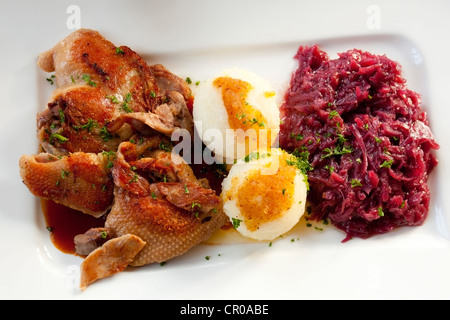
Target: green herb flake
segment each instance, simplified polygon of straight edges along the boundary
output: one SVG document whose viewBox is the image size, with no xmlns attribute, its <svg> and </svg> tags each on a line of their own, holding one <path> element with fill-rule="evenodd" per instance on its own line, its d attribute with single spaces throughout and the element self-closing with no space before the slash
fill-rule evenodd
<svg viewBox="0 0 450 320">
<path fill-rule="evenodd" d="M 237 229 L 240 225 L 240 224 L 243 220 L 232 217 L 232 224 L 234 229 Z"/>
<path fill-rule="evenodd" d="M 136 174 L 134 171 L 134 174 L 130 181 L 128 183 L 130 184 L 136 182 L 137 182 L 138 178 L 137 172 Z"/>
<path fill-rule="evenodd" d="M 68 141 L 69 140 L 68 138 L 61 135 L 57 133 L 52 133 L 50 136 L 50 143 L 51 143 L 56 140 L 60 142 L 60 143 L 64 143 Z"/>
<path fill-rule="evenodd" d="M 172 149 L 170 145 L 166 145 L 165 143 L 161 142 L 159 145 L 159 149 L 167 152 L 171 152 L 171 148 Z"/>
<path fill-rule="evenodd" d="M 335 117 L 338 117 L 339 115 L 339 113 L 335 110 L 331 111 L 329 113 L 329 119 L 331 119 Z"/>
<path fill-rule="evenodd" d="M 103 126 L 100 130 L 100 136 L 104 142 L 108 141 L 113 138 L 112 134 L 109 132 L 106 126 L 107 125 Z"/>
<path fill-rule="evenodd" d="M 313 170 L 312 166 L 309 162 L 309 155 L 310 155 L 309 151 L 304 150 L 300 151 L 299 149 L 295 149 L 292 153 L 290 159 L 286 159 L 286 162 L 288 165 L 297 167 L 304 175 L 305 175 L 309 174 L 307 173 Z"/>
<path fill-rule="evenodd" d="M 83 73 L 82 78 L 85 82 L 86 83 L 91 86 L 94 87 L 98 86 L 97 85 L 94 81 L 91 80 L 90 75 L 86 74 L 84 74 Z"/>
<path fill-rule="evenodd" d="M 70 174 L 70 171 L 65 171 L 67 170 L 62 169 L 61 174 L 61 178 L 64 179 Z"/>
<path fill-rule="evenodd" d="M 45 79 L 52 85 L 54 84 L 55 75 L 52 75 L 48 78 Z"/>
<path fill-rule="evenodd" d="M 123 49 L 119 48 L 121 47 L 116 47 L 115 50 L 116 54 L 119 55 L 124 55 L 124 53 Z"/>
<path fill-rule="evenodd" d="M 62 110 L 60 109 L 58 110 L 59 114 L 61 123 L 64 123 L 65 121 L 65 116 Z"/>
<path fill-rule="evenodd" d="M 120 102 L 118 98 L 116 96 L 112 95 L 110 96 L 106 96 L 106 98 L 111 100 L 112 103 L 117 104 Z"/>
<path fill-rule="evenodd" d="M 352 179 L 351 182 L 351 186 L 353 187 L 357 187 L 362 186 L 361 182 L 357 179 Z"/>
<path fill-rule="evenodd" d="M 83 124 L 85 125 L 77 126 L 76 129 L 80 129 L 87 130 L 89 132 L 91 132 L 92 128 L 98 127 L 98 123 L 97 121 L 90 118 L 89 118 L 87 123 Z"/>
<path fill-rule="evenodd" d="M 199 207 L 200 209 L 202 207 L 201 204 L 197 203 L 198 202 L 194 202 L 191 204 L 191 208 Z"/>
<path fill-rule="evenodd" d="M 378 207 L 377 211 L 378 209 L 378 215 L 381 217 L 385 216 L 384 215 L 384 211 L 383 213 L 382 207 Z"/>
<path fill-rule="evenodd" d="M 380 166 L 380 168 L 391 168 L 391 167 L 393 163 L 393 159 L 392 159 L 388 161 L 384 161 Z"/>
<path fill-rule="evenodd" d="M 132 98 L 132 97 L 131 93 L 127 93 L 124 98 L 124 101 L 122 105 L 122 109 L 127 113 L 132 113 L 133 111 L 128 105 Z"/>
</svg>

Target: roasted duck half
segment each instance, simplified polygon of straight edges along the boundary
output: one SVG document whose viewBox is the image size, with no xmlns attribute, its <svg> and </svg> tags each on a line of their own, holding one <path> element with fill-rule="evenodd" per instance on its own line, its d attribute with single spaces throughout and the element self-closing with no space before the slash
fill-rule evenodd
<svg viewBox="0 0 450 320">
<path fill-rule="evenodd" d="M 74 238 L 74 246 L 78 255 L 86 258 L 82 264 L 80 288 L 84 289 L 96 280 L 110 276 L 125 269 L 128 265 L 141 266 L 155 262 L 162 262 L 182 254 L 209 237 L 211 233 L 225 223 L 221 200 L 210 187 L 206 179 L 197 179 L 190 167 L 180 155 L 170 152 L 171 135 L 178 130 L 187 130 L 193 138 L 193 120 L 187 105 L 192 98 L 190 89 L 186 82 L 159 64 L 149 65 L 136 53 L 126 46 L 115 46 L 96 31 L 83 29 L 74 32 L 51 49 L 39 55 L 38 64 L 44 71 L 53 73 L 52 78 L 56 87 L 45 109 L 37 115 L 38 138 L 40 143 L 38 154 L 22 156 L 19 161 L 20 173 L 24 183 L 34 196 L 48 199 L 92 216 L 105 218 L 105 225 L 100 228 L 92 228 Z"/>
</svg>

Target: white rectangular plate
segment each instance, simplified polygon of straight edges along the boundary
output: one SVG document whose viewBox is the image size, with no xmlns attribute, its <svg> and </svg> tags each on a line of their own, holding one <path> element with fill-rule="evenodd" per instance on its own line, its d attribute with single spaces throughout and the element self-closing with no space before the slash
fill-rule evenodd
<svg viewBox="0 0 450 320">
<path fill-rule="evenodd" d="M 0 210 L 1 241 L 0 246 L 4 259 L 1 265 L 0 298 L 115 299 L 226 299 L 441 298 L 450 298 L 450 261 L 448 179 L 448 155 L 447 96 L 442 81 L 448 84 L 450 69 L 441 48 L 421 30 L 427 21 L 417 20 L 425 9 L 416 5 L 406 10 L 405 3 L 394 5 L 385 0 L 375 4 L 380 10 L 382 23 L 379 30 L 370 29 L 366 22 L 370 17 L 369 2 L 342 11 L 336 2 L 330 2 L 326 10 L 322 8 L 321 20 L 329 22 L 328 28 L 318 23 L 312 14 L 319 12 L 320 6 L 293 1 L 279 1 L 272 7 L 268 1 L 244 2 L 242 10 L 249 12 L 253 5 L 260 4 L 259 17 L 239 13 L 236 22 L 223 26 L 235 12 L 219 2 L 207 5 L 203 1 L 183 2 L 138 2 L 128 6 L 129 2 L 118 2 L 113 5 L 102 1 L 94 5 L 80 1 L 82 26 L 98 30 L 117 45 L 128 45 L 150 63 L 160 63 L 182 77 L 190 77 L 194 82 L 205 80 L 226 68 L 236 66 L 248 69 L 271 81 L 277 91 L 282 94 L 295 67 L 293 57 L 300 45 L 318 44 L 333 57 L 339 52 L 355 48 L 386 55 L 401 64 L 409 87 L 422 95 L 424 109 L 429 113 L 432 129 L 441 147 L 438 153 L 440 163 L 429 180 L 432 201 L 428 218 L 423 226 L 401 229 L 365 240 L 355 239 L 343 244 L 344 234 L 331 226 L 319 226 L 322 231 L 300 225 L 288 235 L 269 244 L 240 241 L 229 243 L 219 238 L 215 243 L 199 245 L 181 257 L 171 260 L 164 266 L 152 265 L 126 271 L 113 277 L 99 281 L 81 293 L 78 288 L 80 258 L 59 252 L 50 241 L 39 203 L 21 183 L 18 174 L 18 160 L 21 154 L 36 152 L 35 123 L 36 112 L 43 109 L 52 89 L 45 80 L 48 75 L 36 68 L 36 55 L 50 47 L 69 33 L 66 24 L 68 4 L 45 3 L 34 11 L 34 15 L 10 3 L 9 14 L 2 19 L 11 24 L 11 30 L 23 30 L 23 37 L 11 32 L 2 36 L 3 43 L 10 43 L 12 53 L 8 52 L 2 64 L 6 77 L 1 82 L 6 93 L 0 132 L 0 147 L 8 153 L 1 161 L 0 192 L 2 198 Z M 436 14 L 428 20 L 439 21 L 447 31 L 449 24 L 441 12 L 449 12 L 450 4 L 440 2 L 440 7 L 428 8 Z M 153 12 L 171 13 L 172 25 Z M 394 16 L 404 14 L 406 27 L 397 25 Z M 336 23 L 335 14 L 341 11 L 342 22 L 349 21 L 348 25 Z M 33 29 L 33 22 L 45 21 L 44 26 Z M 259 28 L 260 32 L 244 30 L 247 25 Z M 37 37 L 37 32 L 45 33 L 45 37 Z M 241 2 L 226 2 L 231 6 Z M 102 3 L 108 10 L 102 13 Z M 444 32 L 436 27 L 434 33 Z M 121 22 L 120 27 L 110 21 Z"/>
</svg>

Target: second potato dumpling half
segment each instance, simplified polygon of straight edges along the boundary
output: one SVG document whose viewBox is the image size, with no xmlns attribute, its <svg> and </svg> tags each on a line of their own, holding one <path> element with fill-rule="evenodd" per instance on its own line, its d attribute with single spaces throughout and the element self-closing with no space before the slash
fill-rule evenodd
<svg viewBox="0 0 450 320">
<path fill-rule="evenodd" d="M 278 148 L 272 148 L 252 152 L 247 156 L 237 161 L 232 167 L 228 175 L 222 183 L 222 197 L 224 204 L 223 209 L 237 231 L 244 236 L 256 240 L 272 240 L 287 232 L 295 226 L 305 211 L 307 192 L 307 178 L 301 171 L 297 165 L 300 160 L 294 156 Z"/>
</svg>

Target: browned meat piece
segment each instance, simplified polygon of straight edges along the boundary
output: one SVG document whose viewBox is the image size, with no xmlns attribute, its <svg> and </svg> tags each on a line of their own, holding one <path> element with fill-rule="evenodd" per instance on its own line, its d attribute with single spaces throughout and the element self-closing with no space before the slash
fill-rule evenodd
<svg viewBox="0 0 450 320">
<path fill-rule="evenodd" d="M 111 206 L 113 201 L 113 189 L 114 185 L 110 174 L 112 165 L 112 157 L 104 153 L 98 154 L 76 153 L 65 156 L 58 157 L 45 153 L 30 156 L 26 155 L 21 157 L 19 162 L 21 178 L 30 191 L 36 196 L 52 200 L 68 207 L 78 210 L 96 217 L 103 215 Z"/>
<path fill-rule="evenodd" d="M 135 112 L 122 115 L 109 127 L 121 127 L 124 122 L 126 122 L 130 124 L 143 134 L 148 134 L 149 128 L 169 136 L 178 128 L 182 128 L 188 130 L 192 137 L 193 134 L 193 120 L 191 115 L 186 106 L 183 96 L 178 92 L 173 91 L 168 93 L 166 103 L 160 105 L 155 108 L 153 113 L 145 112 Z"/>
<path fill-rule="evenodd" d="M 91 284 L 97 280 L 109 277 L 124 270 L 140 251 L 145 246 L 145 242 L 137 236 L 130 234 L 127 234 L 110 240 L 106 242 L 100 247 L 91 252 L 86 258 L 81 265 L 80 289 L 84 290 Z"/>
<path fill-rule="evenodd" d="M 209 238 L 214 231 L 224 225 L 226 217 L 219 205 L 216 212 L 198 217 L 191 212 L 179 208 L 165 199 L 161 199 L 151 195 L 145 196 L 138 195 L 121 188 L 115 188 L 115 203 L 105 223 L 106 228 L 111 229 L 119 235 L 130 233 L 139 235 L 147 244 L 129 265 L 140 266 L 156 262 L 163 262 L 183 254 L 199 243 Z"/>
<path fill-rule="evenodd" d="M 96 249 L 100 247 L 107 241 L 115 237 L 114 236 L 113 233 L 109 230 L 105 228 L 99 228 L 92 228 L 87 231 L 83 234 L 76 235 L 74 238 L 75 250 L 75 254 L 82 256 L 86 256 Z"/>
<path fill-rule="evenodd" d="M 226 221 L 226 217 L 222 210 L 222 204 L 220 198 L 210 189 L 203 189 L 200 181 L 196 180 L 191 168 L 180 158 L 175 158 L 177 163 L 172 160 L 173 154 L 161 151 L 152 152 L 158 158 L 141 158 L 138 147 L 128 142 L 123 142 L 119 147 L 116 160 L 112 171 L 115 187 L 114 195 L 115 199 L 114 204 L 106 220 L 105 227 L 113 231 L 118 235 L 135 234 L 144 240 L 147 244 L 130 265 L 139 266 L 155 262 L 162 262 L 184 253 L 196 245 L 210 237 L 213 231 L 221 227 Z M 156 176 L 146 179 L 145 175 L 148 171 L 152 173 L 160 169 L 164 172 L 172 172 L 171 178 L 174 182 L 164 182 L 167 178 L 164 174 L 160 182 L 155 182 Z M 164 163 L 156 161 L 164 158 Z"/>
<path fill-rule="evenodd" d="M 185 81 L 179 77 L 175 75 L 168 70 L 161 64 L 157 64 L 150 66 L 150 68 L 156 80 L 156 83 L 162 94 L 167 94 L 174 91 L 181 93 L 187 102 L 191 97 L 191 91 L 189 87 Z"/>
<path fill-rule="evenodd" d="M 38 65 L 46 72 L 55 72 L 55 81 L 58 87 L 49 102 L 48 108 L 38 115 L 38 136 L 44 149 L 48 152 L 60 154 L 79 151 L 96 153 L 106 150 L 115 150 L 120 142 L 129 138 L 132 132 L 127 123 L 130 123 L 145 133 L 156 131 L 169 135 L 177 128 L 193 131 L 193 121 L 186 104 L 190 91 L 184 81 L 159 65 L 151 67 L 135 52 L 125 46 L 117 47 L 94 30 L 81 29 L 74 32 L 60 42 L 52 49 L 39 55 Z"/>
<path fill-rule="evenodd" d="M 219 198 L 215 196 L 215 192 L 210 189 L 206 189 L 196 184 L 179 182 L 174 183 L 158 183 L 157 187 L 161 194 L 171 203 L 180 208 L 191 212 L 197 215 L 208 212 L 218 207 L 220 204 Z"/>
<path fill-rule="evenodd" d="M 77 152 L 98 153 L 104 150 L 111 150 L 115 151 L 120 142 L 128 140 L 133 133 L 133 131 L 129 125 L 121 126 L 113 133 L 109 128 L 110 120 L 118 116 L 114 106 L 110 99 L 105 98 L 105 93 L 100 89 L 87 86 L 74 86 L 56 89 L 52 99 L 47 108 L 42 112 L 38 114 L 37 124 L 38 130 L 38 138 L 44 150 L 50 153 L 62 155 L 71 152 Z"/>
</svg>

